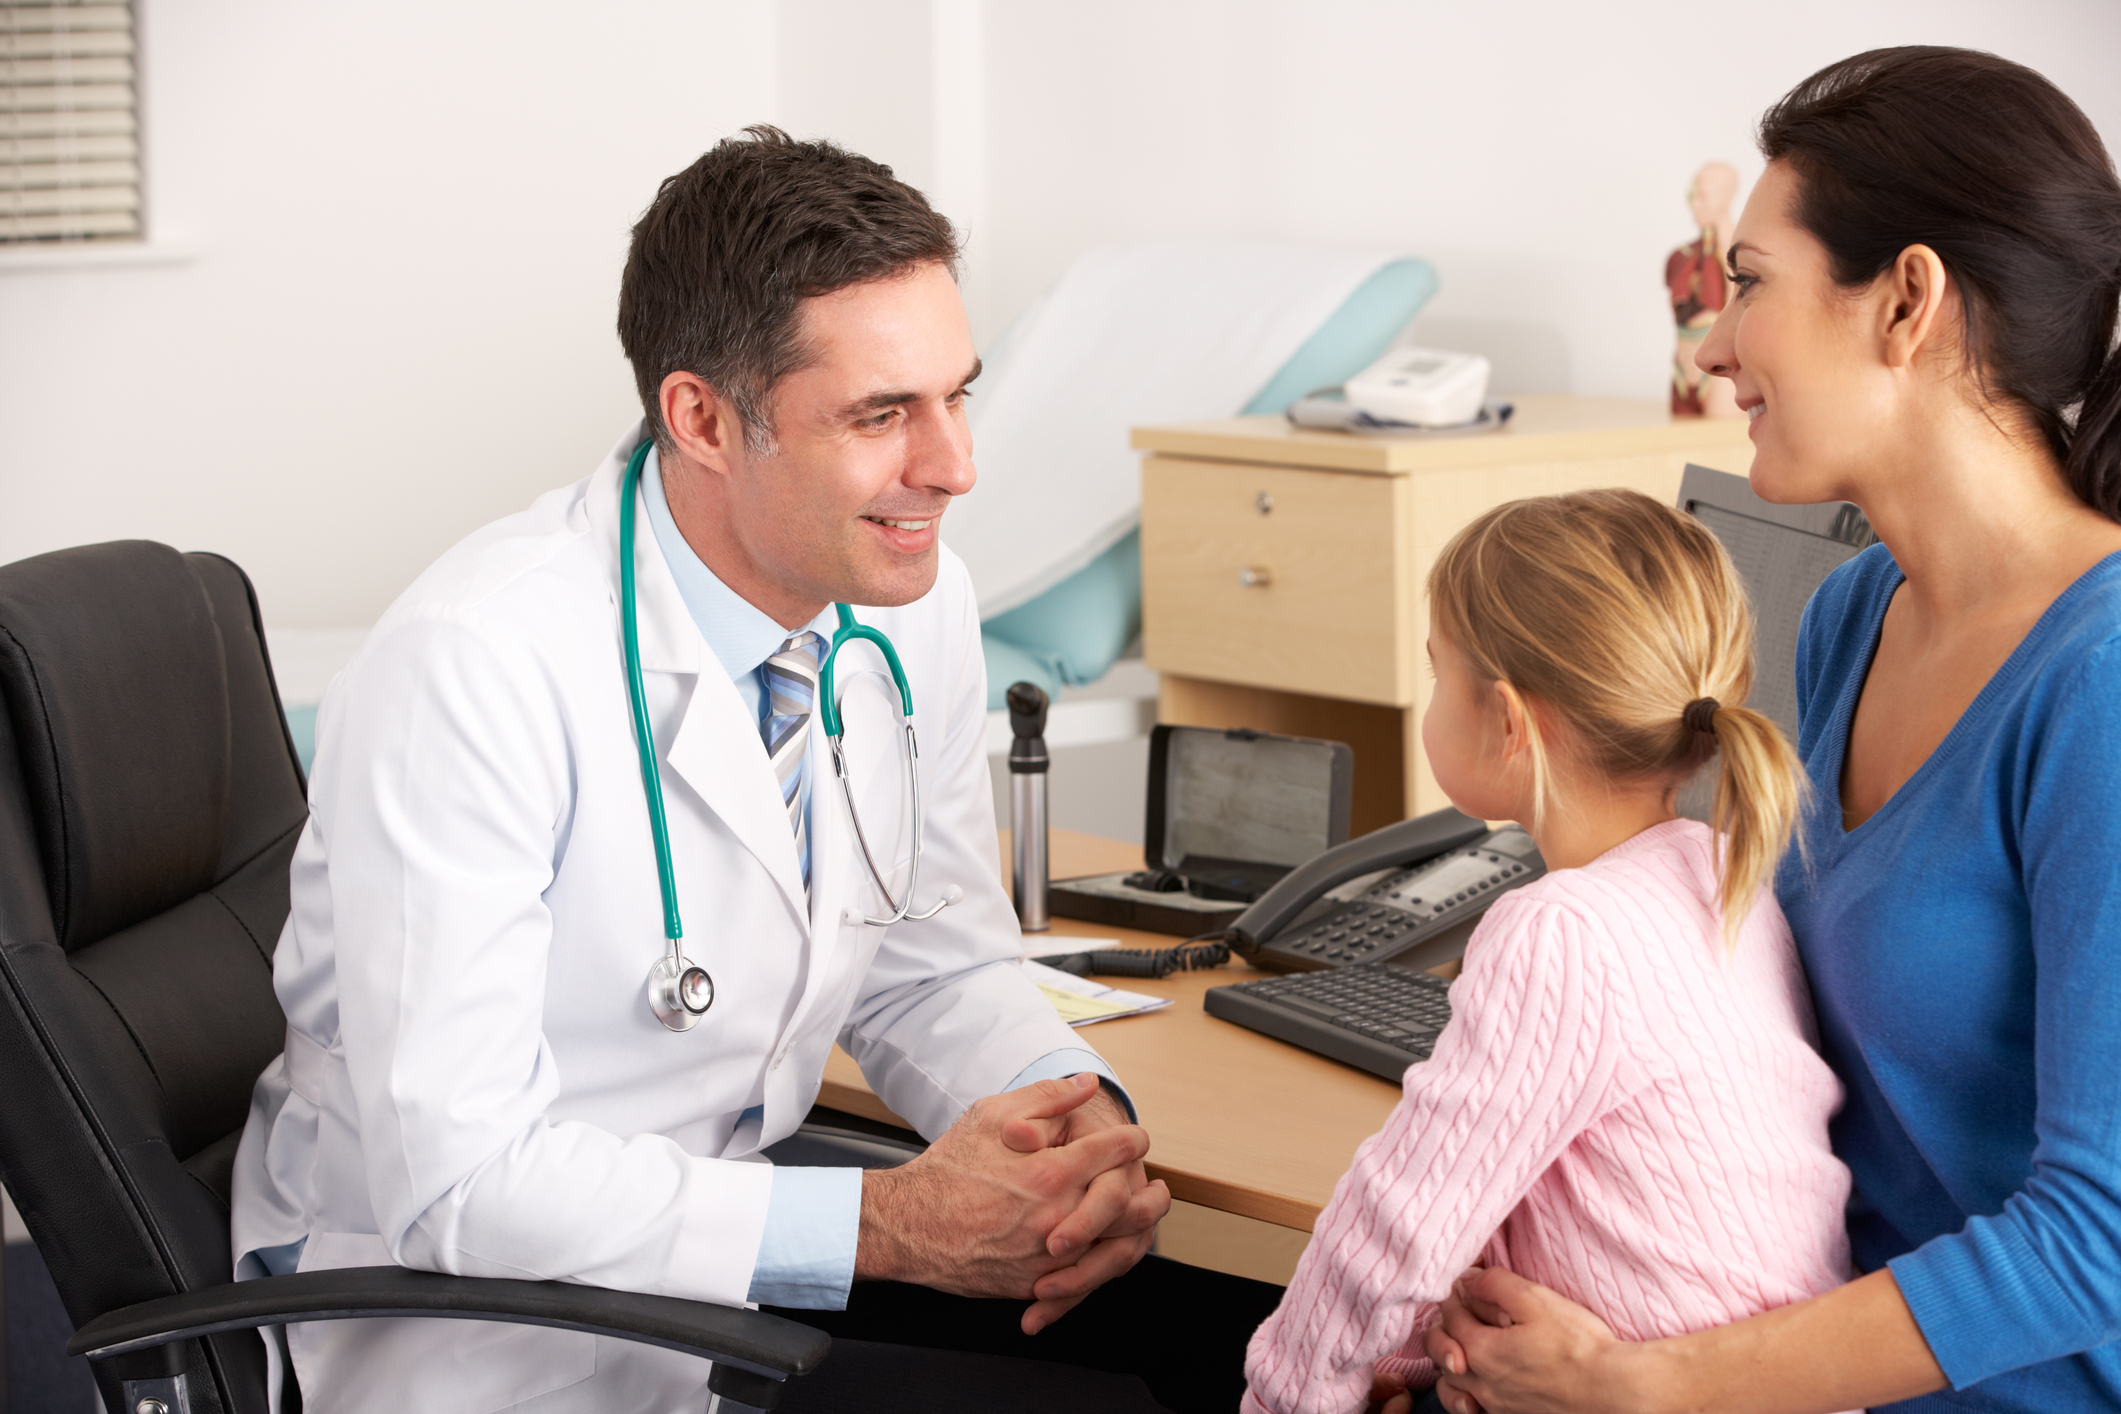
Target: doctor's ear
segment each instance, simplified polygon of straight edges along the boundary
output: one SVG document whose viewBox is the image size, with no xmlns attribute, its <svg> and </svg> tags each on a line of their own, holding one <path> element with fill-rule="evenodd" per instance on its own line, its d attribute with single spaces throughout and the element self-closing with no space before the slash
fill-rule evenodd
<svg viewBox="0 0 2121 1414">
<path fill-rule="evenodd" d="M 669 438 L 685 458 L 715 472 L 726 472 L 744 448 L 743 426 L 731 401 L 698 375 L 682 370 L 667 374 L 659 390 L 659 409 Z"/>
</svg>

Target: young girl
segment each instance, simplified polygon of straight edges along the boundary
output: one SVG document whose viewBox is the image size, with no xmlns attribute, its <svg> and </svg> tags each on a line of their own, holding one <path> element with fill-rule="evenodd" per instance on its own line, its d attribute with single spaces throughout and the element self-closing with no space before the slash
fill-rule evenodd
<svg viewBox="0 0 2121 1414">
<path fill-rule="evenodd" d="M 1373 1392 L 1434 1382 L 1419 1340 L 1452 1280 L 1472 1262 L 1506 1267 L 1584 1303 L 1628 1341 L 1680 1334 L 1819 1294 L 1850 1277 L 1843 1211 L 1850 1184 L 1826 1137 L 1842 1089 L 1815 1051 L 1814 1020 L 1788 928 L 1767 884 L 1791 837 L 1803 787 L 1794 752 L 1770 720 L 1742 706 L 1752 681 L 1753 632 L 1744 590 L 1719 542 L 1694 519 L 1629 490 L 1523 500 L 1491 510 L 1446 546 L 1428 580 L 1434 695 L 1422 728 L 1437 783 L 1469 815 L 1527 822 L 1551 872 L 1496 901 L 1469 942 L 1448 1025 L 1429 1060 L 1407 1071 L 1404 1097 L 1338 1185 L 1281 1304 L 1248 1347 L 1246 1410 L 1293 1414 L 1362 1410 Z M 1715 830 L 1674 814 L 1676 788 L 1716 756 Z"/>
</svg>

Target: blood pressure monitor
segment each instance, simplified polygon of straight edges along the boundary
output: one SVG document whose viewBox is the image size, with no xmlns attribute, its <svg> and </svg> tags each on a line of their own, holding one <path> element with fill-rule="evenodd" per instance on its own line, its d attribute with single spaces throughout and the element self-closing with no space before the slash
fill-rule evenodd
<svg viewBox="0 0 2121 1414">
<path fill-rule="evenodd" d="M 1490 361 L 1479 355 L 1413 347 L 1394 350 L 1344 384 L 1346 400 L 1358 410 L 1380 420 L 1431 428 L 1471 422 L 1480 415 L 1490 376 Z"/>
</svg>

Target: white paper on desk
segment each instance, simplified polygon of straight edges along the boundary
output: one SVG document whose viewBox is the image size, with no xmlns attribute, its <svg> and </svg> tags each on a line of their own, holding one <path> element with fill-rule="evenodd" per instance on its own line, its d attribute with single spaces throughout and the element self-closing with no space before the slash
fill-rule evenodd
<svg viewBox="0 0 2121 1414">
<path fill-rule="evenodd" d="M 1090 979 L 1078 977 L 1027 958 L 1021 965 L 1025 973 L 1047 996 L 1063 1019 L 1074 1028 L 1120 1017 L 1156 1011 L 1171 1005 L 1171 999 L 1121 990 Z"/>
</svg>

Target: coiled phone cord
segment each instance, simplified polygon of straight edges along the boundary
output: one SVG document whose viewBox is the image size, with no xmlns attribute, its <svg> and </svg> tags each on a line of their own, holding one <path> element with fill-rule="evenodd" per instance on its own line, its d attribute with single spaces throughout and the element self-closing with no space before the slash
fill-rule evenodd
<svg viewBox="0 0 2121 1414">
<path fill-rule="evenodd" d="M 1177 971 L 1210 969 L 1227 963 L 1233 955 L 1226 930 L 1218 929 L 1189 938 L 1184 943 L 1161 949 L 1102 950 L 1042 956 L 1032 960 L 1078 976 L 1097 975 L 1137 978 L 1163 978 Z"/>
</svg>

